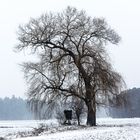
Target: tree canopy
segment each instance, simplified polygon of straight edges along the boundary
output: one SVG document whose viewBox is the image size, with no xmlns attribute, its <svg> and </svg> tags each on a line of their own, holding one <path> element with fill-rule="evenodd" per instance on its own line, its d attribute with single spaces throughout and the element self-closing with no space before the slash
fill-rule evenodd
<svg viewBox="0 0 140 140">
<path fill-rule="evenodd" d="M 71 7 L 67 7 L 63 12 L 59 13 L 47 13 L 42 15 L 38 18 L 32 18 L 28 24 L 19 27 L 18 36 L 19 43 L 17 46 L 17 50 L 30 49 L 33 54 L 36 53 L 39 58 L 37 62 L 27 62 L 23 64 L 23 68 L 25 75 L 27 82 L 28 80 L 29 86 L 28 93 L 27 93 L 29 101 L 31 102 L 38 108 L 42 107 L 47 104 L 53 106 L 51 105 L 55 105 L 56 101 L 62 101 L 69 98 L 73 96 L 80 99 L 84 101 L 88 109 L 87 114 L 87 124 L 92 125 L 96 125 L 96 105 L 104 103 L 111 99 L 119 93 L 124 84 L 124 82 L 120 74 L 115 71 L 112 67 L 105 47 L 108 43 L 117 44 L 120 42 L 120 36 L 112 29 L 108 25 L 104 18 L 92 18 L 86 15 L 85 11 L 79 11 L 75 8 Z"/>
</svg>

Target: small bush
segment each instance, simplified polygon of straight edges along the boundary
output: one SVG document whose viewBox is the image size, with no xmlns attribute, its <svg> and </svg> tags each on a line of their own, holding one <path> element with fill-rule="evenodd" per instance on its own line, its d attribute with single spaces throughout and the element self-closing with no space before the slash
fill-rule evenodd
<svg viewBox="0 0 140 140">
<path fill-rule="evenodd" d="M 39 128 L 34 128 L 34 130 L 32 132 L 33 135 L 37 136 L 41 133 L 48 130 L 48 126 L 44 124 L 41 124 L 37 127 Z"/>
</svg>

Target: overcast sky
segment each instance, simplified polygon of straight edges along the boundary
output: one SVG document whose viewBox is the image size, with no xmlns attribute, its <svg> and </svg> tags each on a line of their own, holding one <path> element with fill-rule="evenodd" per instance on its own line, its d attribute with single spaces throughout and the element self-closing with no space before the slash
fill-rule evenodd
<svg viewBox="0 0 140 140">
<path fill-rule="evenodd" d="M 89 16 L 96 17 L 104 17 L 108 23 L 122 38 L 122 40 L 118 46 L 106 46 L 111 58 L 112 63 L 114 67 L 117 71 L 121 73 L 125 80 L 128 88 L 140 87 L 140 4 L 139 0 L 1 0 L 0 3 L 0 97 L 10 96 L 10 97 L 14 94 L 17 96 L 25 97 L 26 86 L 23 77 L 23 73 L 22 73 L 18 64 L 25 60 L 26 54 L 20 53 L 22 54 L 14 53 L 13 50 L 14 46 L 18 43 L 17 38 L 16 31 L 18 30 L 18 26 L 21 24 L 27 23 L 31 17 L 35 17 L 35 18 L 39 16 L 43 13 L 51 11 L 56 12 L 62 11 L 64 9 L 68 6 L 73 6 L 80 10 L 82 9 L 86 11 Z"/>
</svg>

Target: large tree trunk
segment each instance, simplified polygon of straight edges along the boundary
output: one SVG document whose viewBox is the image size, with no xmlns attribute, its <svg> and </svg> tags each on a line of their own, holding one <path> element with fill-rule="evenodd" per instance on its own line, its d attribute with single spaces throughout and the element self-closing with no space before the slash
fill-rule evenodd
<svg viewBox="0 0 140 140">
<path fill-rule="evenodd" d="M 75 62 L 75 63 L 77 66 L 79 70 L 79 73 L 81 73 L 85 83 L 86 94 L 86 98 L 85 100 L 87 107 L 88 110 L 87 115 L 87 125 L 94 126 L 96 126 L 96 103 L 95 94 L 92 88 L 93 88 L 91 85 L 90 80 L 91 82 L 91 77 L 89 77 L 87 73 L 85 71 L 82 65 L 78 63 L 81 62 L 76 59 Z"/>
<path fill-rule="evenodd" d="M 90 84 L 90 79 L 86 79 L 85 81 L 86 93 L 86 100 L 87 110 L 88 108 L 87 113 L 87 125 L 94 126 L 96 126 L 96 103 L 95 94 L 93 90 L 92 91 L 92 86 Z"/>
<path fill-rule="evenodd" d="M 96 126 L 96 106 L 94 101 L 92 100 L 88 102 L 87 105 L 87 110 L 88 108 L 87 115 L 87 125 L 94 126 Z"/>
</svg>

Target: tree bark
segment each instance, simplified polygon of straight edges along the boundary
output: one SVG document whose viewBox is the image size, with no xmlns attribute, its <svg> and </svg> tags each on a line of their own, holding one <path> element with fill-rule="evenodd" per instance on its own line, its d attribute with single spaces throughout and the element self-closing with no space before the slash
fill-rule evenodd
<svg viewBox="0 0 140 140">
<path fill-rule="evenodd" d="M 87 110 L 88 108 L 87 115 L 87 125 L 94 126 L 96 126 L 96 105 L 94 101 L 95 100 L 91 100 L 89 101 L 88 101 L 86 105 L 87 105 Z"/>
<path fill-rule="evenodd" d="M 85 71 L 83 67 L 80 63 L 79 59 L 75 57 L 75 61 L 74 59 L 76 65 L 79 70 L 79 73 L 83 74 L 82 75 L 83 80 L 84 78 L 86 93 L 86 100 L 85 100 L 87 107 L 88 110 L 87 115 L 87 125 L 94 126 L 96 126 L 96 103 L 95 94 L 92 89 L 92 87 L 90 83 L 91 79 Z"/>
<path fill-rule="evenodd" d="M 92 98 L 90 97 L 87 101 L 86 103 L 88 111 L 87 112 L 87 125 L 94 126 L 96 126 L 96 103 L 95 96 Z M 91 95 L 91 93 L 89 94 Z"/>
</svg>

